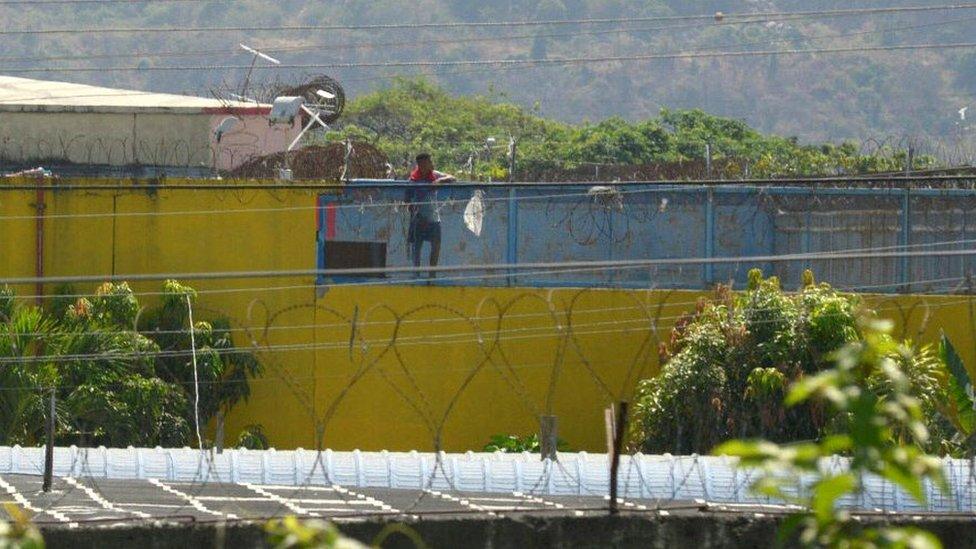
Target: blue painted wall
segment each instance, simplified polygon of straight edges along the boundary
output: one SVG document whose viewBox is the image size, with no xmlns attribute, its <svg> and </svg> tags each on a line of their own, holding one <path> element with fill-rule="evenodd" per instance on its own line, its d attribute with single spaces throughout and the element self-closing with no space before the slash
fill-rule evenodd
<svg viewBox="0 0 976 549">
<path fill-rule="evenodd" d="M 488 185 L 479 187 L 464 184 L 439 188 L 435 199 L 442 218 L 441 265 L 765 256 L 869 249 L 885 251 L 970 248 L 976 238 L 976 191 L 782 187 L 622 185 L 607 193 L 590 194 L 593 185 L 527 186 Z M 800 260 L 772 263 L 743 262 L 711 265 L 663 265 L 639 269 L 595 270 L 556 274 L 538 272 L 507 276 L 500 272 L 441 276 L 437 284 L 654 287 L 659 288 L 704 288 L 722 282 L 741 286 L 753 266 L 781 277 L 787 287 L 798 285 L 804 269 L 813 268 L 818 277 L 839 287 L 884 292 L 946 292 L 962 283 L 976 263 L 972 257 L 930 258 L 880 258 L 845 260 Z M 387 242 L 387 266 L 410 266 L 406 238 L 409 214 L 403 201 L 406 182 L 354 181 L 336 193 L 319 196 L 319 268 L 325 268 L 323 249 L 329 243 L 327 206 L 333 208 L 333 239 Z M 464 227 L 463 210 L 476 188 L 485 192 L 485 212 L 482 235 L 476 236 Z"/>
</svg>

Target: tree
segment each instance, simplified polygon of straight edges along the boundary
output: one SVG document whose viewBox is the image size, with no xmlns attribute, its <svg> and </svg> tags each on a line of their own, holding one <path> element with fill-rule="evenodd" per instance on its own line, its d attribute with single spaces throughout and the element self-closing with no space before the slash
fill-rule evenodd
<svg viewBox="0 0 976 549">
<path fill-rule="evenodd" d="M 795 538 L 805 547 L 882 547 L 941 548 L 939 540 L 929 532 L 917 528 L 863 527 L 838 505 L 842 497 L 863 492 L 863 480 L 868 474 L 882 477 L 905 491 L 920 504 L 926 501 L 924 482 L 929 479 L 943 491 L 948 491 L 939 460 L 921 451 L 929 437 L 922 404 L 913 394 L 912 381 L 900 365 L 914 361 L 914 350 L 888 336 L 891 323 L 877 323 L 863 331 L 863 338 L 847 344 L 834 354 L 834 367 L 797 381 L 791 388 L 785 402 L 792 407 L 816 403 L 829 409 L 838 419 L 836 433 L 812 442 L 780 445 L 766 441 L 732 441 L 715 448 L 714 454 L 740 457 L 740 466 L 761 468 L 760 478 L 752 485 L 756 492 L 799 506 L 806 510 L 793 515 L 784 522 L 780 539 L 784 543 Z M 833 473 L 820 466 L 822 461 L 840 453 L 850 456 L 847 470 Z M 800 496 L 792 495 L 788 487 L 802 481 L 806 476 L 810 489 L 800 491 Z M 888 389 L 882 395 L 867 388 L 880 383 Z M 902 442 L 902 433 L 910 433 L 915 444 Z"/>
<path fill-rule="evenodd" d="M 810 406 L 788 409 L 782 406 L 782 398 L 788 383 L 824 369 L 828 354 L 859 337 L 856 323 L 857 297 L 839 293 L 826 284 L 816 284 L 808 273 L 804 288 L 792 296 L 782 290 L 776 277 L 763 279 L 759 270 L 749 272 L 749 285 L 745 292 L 737 294 L 727 287 L 719 287 L 714 299 L 700 302 L 695 313 L 678 322 L 671 335 L 670 342 L 661 348 L 662 368 L 656 377 L 640 382 L 635 400 L 635 420 L 632 424 L 632 442 L 646 452 L 700 453 L 709 451 L 715 444 L 734 437 L 761 436 L 780 441 L 813 438 L 821 432 L 827 419 L 818 407 Z"/>
<path fill-rule="evenodd" d="M 191 353 L 187 326 L 171 322 L 166 330 L 149 331 L 136 326 L 140 305 L 129 286 L 124 283 L 105 283 L 90 297 L 73 301 L 55 300 L 51 311 L 20 303 L 7 287 L 0 291 L 0 392 L 0 444 L 36 444 L 42 439 L 49 395 L 54 392 L 58 408 L 57 443 L 64 444 L 120 446 L 135 445 L 184 446 L 188 441 L 194 413 L 189 404 L 193 389 L 193 375 L 184 365 Z M 261 371 L 252 354 L 234 349 L 227 320 L 217 320 L 212 323 L 198 323 L 194 335 L 200 340 L 198 367 L 202 391 L 201 424 L 220 411 L 225 411 L 249 395 L 248 381 Z M 177 295 L 192 294 L 192 289 L 169 280 L 165 286 L 164 305 L 147 313 L 150 318 L 176 318 Z"/>
<path fill-rule="evenodd" d="M 865 341 L 858 317 L 872 318 L 876 313 L 861 306 L 857 296 L 838 292 L 825 283 L 816 284 L 811 271 L 804 272 L 804 286 L 794 294 L 782 290 L 776 277 L 765 278 L 756 268 L 749 272 L 749 286 L 740 294 L 721 286 L 713 299 L 701 301 L 694 313 L 679 321 L 661 352 L 661 371 L 653 378 L 638 382 L 631 433 L 631 446 L 650 453 L 704 453 L 717 444 L 735 438 L 759 437 L 777 442 L 816 440 L 841 432 L 846 419 L 815 401 L 805 401 L 792 407 L 782 404 L 790 386 L 832 368 L 835 353 L 849 344 Z M 886 346 L 910 349 L 911 353 L 894 353 L 889 357 L 909 381 L 907 391 L 918 400 L 927 432 L 933 435 L 921 440 L 911 431 L 895 431 L 896 440 L 934 453 L 971 456 L 976 422 L 969 376 L 949 343 L 944 339 L 938 352 L 931 345 L 919 346 L 912 341 L 884 342 Z M 889 398 L 898 390 L 884 374 L 864 375 L 861 388 L 881 399 Z M 891 338 L 883 334 L 872 337 Z"/>
<path fill-rule="evenodd" d="M 225 415 L 234 406 L 251 395 L 248 380 L 261 374 L 261 366 L 254 355 L 235 348 L 228 319 L 219 318 L 211 322 L 195 321 L 192 342 L 189 331 L 189 307 L 196 302 L 197 295 L 193 288 L 168 279 L 163 285 L 162 305 L 147 312 L 141 320 L 139 329 L 154 341 L 164 353 L 157 360 L 157 374 L 159 378 L 178 387 L 189 402 L 194 399 L 193 355 L 188 351 L 195 344 L 200 393 L 199 410 L 201 425 L 207 424 L 215 417 Z M 183 416 L 189 424 L 193 424 L 195 410 L 189 408 Z"/>
<path fill-rule="evenodd" d="M 659 116 L 633 122 L 614 116 L 597 123 L 568 124 L 540 117 L 536 113 L 492 95 L 456 97 L 423 79 L 399 79 L 388 88 L 355 98 L 348 103 L 338 129 L 325 135 L 326 139 L 366 140 L 379 147 L 398 168 L 409 165 L 417 151 L 432 151 L 438 165 L 449 171 L 462 171 L 470 159 L 475 160 L 476 178 L 507 176 L 508 164 L 504 152 L 485 148 L 486 137 L 495 137 L 503 142 L 510 136 L 518 138 L 518 166 L 521 172 L 532 175 L 542 170 L 574 169 L 585 164 L 642 165 L 704 160 L 706 144 L 710 144 L 712 158 L 740 168 L 729 173 L 743 173 L 746 164 L 752 176 L 830 175 L 899 170 L 904 168 L 897 151 L 886 149 L 871 155 L 862 154 L 854 144 L 800 145 L 797 139 L 762 134 L 741 120 L 713 115 L 700 110 L 661 110 Z M 919 158 L 916 167 L 923 167 L 935 161 L 930 157 Z"/>
</svg>

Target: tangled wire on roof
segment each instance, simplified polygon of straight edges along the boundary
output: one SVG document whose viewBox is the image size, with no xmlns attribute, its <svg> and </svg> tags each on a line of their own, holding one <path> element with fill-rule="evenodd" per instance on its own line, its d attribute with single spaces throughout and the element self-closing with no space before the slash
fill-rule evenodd
<svg viewBox="0 0 976 549">
<path fill-rule="evenodd" d="M 347 148 L 347 144 L 343 142 L 334 142 L 323 145 L 311 145 L 288 153 L 282 152 L 254 158 L 232 170 L 226 175 L 238 178 L 264 178 L 277 177 L 279 168 L 290 167 L 294 179 L 314 179 L 337 180 L 356 178 L 386 178 L 388 171 L 388 161 L 385 154 L 368 142 L 351 142 L 351 152 Z"/>
<path fill-rule="evenodd" d="M 319 116 L 328 124 L 335 122 L 342 114 L 345 104 L 345 96 L 343 88 L 338 81 L 326 75 L 320 75 L 311 78 L 299 85 L 280 85 L 275 88 L 274 96 L 290 96 L 303 97 L 307 105 L 319 105 Z M 319 95 L 320 90 L 332 95 L 327 99 Z M 307 119 L 302 123 L 308 123 Z"/>
</svg>

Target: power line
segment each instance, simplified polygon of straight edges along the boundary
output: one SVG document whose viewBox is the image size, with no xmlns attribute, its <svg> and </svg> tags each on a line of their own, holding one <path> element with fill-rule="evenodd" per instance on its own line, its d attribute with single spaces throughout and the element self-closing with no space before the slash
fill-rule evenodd
<svg viewBox="0 0 976 549">
<path fill-rule="evenodd" d="M 816 54 L 862 53 L 869 52 L 924 50 L 963 49 L 976 48 L 976 42 L 945 44 L 918 44 L 900 45 L 778 50 L 755 50 L 728 52 L 688 52 L 684 53 L 542 59 L 508 59 L 433 61 L 422 60 L 411 61 L 330 63 L 286 64 L 270 66 L 255 66 L 254 70 L 296 69 L 300 70 L 319 69 L 351 69 L 486 66 L 510 67 L 527 65 L 534 66 L 556 66 L 598 63 L 710 58 L 764 57 Z M 251 65 L 209 65 L 205 66 L 160 66 L 148 67 L 136 66 L 114 67 L 61 67 L 5 69 L 4 73 L 93 72 L 97 73 L 118 72 L 184 72 L 197 71 L 248 70 Z"/>
<path fill-rule="evenodd" d="M 291 212 L 315 210 L 324 210 L 326 206 L 308 205 L 259 208 L 235 208 L 196 210 L 47 214 L 36 214 L 0 216 L 0 222 L 34 220 L 127 218 L 136 217 L 159 217 Z M 489 203 L 525 202 L 566 198 L 593 197 L 589 190 L 597 182 L 587 182 L 566 184 L 542 183 L 491 184 L 472 182 L 438 184 L 439 189 L 495 189 L 505 190 L 513 188 L 586 188 L 578 192 L 563 192 L 559 193 L 486 196 L 482 200 Z M 804 182 L 809 183 L 856 182 L 860 181 L 911 182 L 973 181 L 976 175 L 966 176 L 889 177 L 877 178 L 866 177 L 781 180 L 761 180 L 765 183 L 778 184 Z M 624 187 L 615 191 L 622 195 L 635 195 L 669 193 L 681 186 L 705 187 L 701 181 L 692 181 L 672 187 L 672 182 L 612 182 L 613 187 Z M 141 187 L 130 185 L 96 186 L 23 186 L 3 185 L 0 190 L 43 190 L 55 192 L 69 190 L 168 190 L 179 189 L 184 186 L 153 186 Z M 340 210 L 350 209 L 361 210 L 380 208 L 398 208 L 407 205 L 406 200 L 390 201 L 373 201 L 334 203 L 328 207 Z M 464 203 L 464 199 L 447 198 L 424 201 L 410 201 L 409 204 L 447 207 Z M 375 188 L 402 189 L 410 188 L 414 184 L 383 179 Z M 344 187 L 333 185 L 314 185 L 307 190 L 336 191 L 358 187 Z M 741 187 L 760 180 L 738 180 L 721 182 L 725 185 Z M 212 189 L 216 186 L 206 184 L 199 187 L 189 185 L 187 190 Z M 279 188 L 292 190 L 306 190 L 294 184 Z M 265 185 L 257 185 L 254 190 L 270 190 L 276 187 Z M 959 189 L 969 196 L 976 195 L 976 189 Z M 240 190 L 236 185 L 222 190 Z"/>
<path fill-rule="evenodd" d="M 16 277 L 0 278 L 0 284 L 14 285 L 23 284 L 50 284 L 159 281 L 170 279 L 183 280 L 221 280 L 269 278 L 371 276 L 369 275 L 444 273 L 481 271 L 489 272 L 498 271 L 543 270 L 559 274 L 561 269 L 593 268 L 613 270 L 661 266 L 757 263 L 773 263 L 820 260 L 883 259 L 929 257 L 958 257 L 976 256 L 976 249 L 959 250 L 941 250 L 843 253 L 827 252 L 721 257 L 669 258 L 626 260 L 506 263 L 416 267 L 412 266 L 330 269 L 294 269 L 239 271 L 219 271 L 176 273 L 144 273 L 97 275 L 73 275 L 42 277 Z"/>
<path fill-rule="evenodd" d="M 430 39 L 382 42 L 314 44 L 291 46 L 257 46 L 261 50 L 268 53 L 278 53 L 359 49 L 375 49 L 383 47 L 428 47 L 432 44 L 455 44 L 489 42 L 509 42 L 515 40 L 522 40 L 546 38 L 561 38 L 681 30 L 695 28 L 756 24 L 798 20 L 802 18 L 781 18 L 777 19 L 754 19 L 702 24 L 672 25 L 599 30 L 499 36 L 475 37 L 461 37 L 446 39 Z M 220 55 L 248 55 L 237 47 L 220 49 L 165 51 L 145 51 L 126 53 L 49 56 L 14 56 L 0 57 L 0 61 L 9 62 L 76 61 L 101 59 L 163 58 Z M 805 40 L 819 40 L 936 27 L 972 21 L 974 17 L 953 20 L 859 31 L 820 36 L 796 37 L 771 41 L 766 40 L 732 44 L 728 46 L 757 44 L 795 42 Z M 703 51 L 709 51 L 717 49 L 713 47 Z"/>
<path fill-rule="evenodd" d="M 98 213 L 0 216 L 0 221 L 48 219 L 83 219 L 115 217 L 163 217 L 189 215 L 212 215 L 242 213 L 263 213 L 304 211 L 326 209 L 320 205 L 310 206 L 291 206 L 264 208 L 223 209 L 207 210 L 158 211 L 146 212 L 112 212 Z M 483 202 L 514 202 L 593 196 L 586 191 L 575 193 L 561 193 L 555 194 L 487 197 L 483 198 Z M 392 201 L 390 202 L 371 202 L 334 204 L 330 207 L 338 209 L 357 209 L 394 208 L 408 205 L 407 201 Z M 453 199 L 436 200 L 410 201 L 409 204 L 443 206 L 448 202 L 460 203 L 461 201 Z M 653 193 L 657 189 L 625 189 L 617 192 L 624 194 L 638 194 Z M 331 190 L 342 189 L 333 186 Z"/>
<path fill-rule="evenodd" d="M 0 364 L 22 364 L 44 362 L 71 362 L 95 360 L 136 360 L 154 358 L 186 358 L 192 356 L 192 349 L 118 353 L 82 353 L 58 355 L 12 356 L 0 357 Z M 355 344 L 371 346 L 387 344 L 410 345 L 480 343 L 487 338 L 468 331 L 462 332 L 427 334 L 368 340 L 354 340 Z M 209 352 L 223 356 L 264 352 L 295 352 L 346 349 L 351 345 L 348 339 L 308 343 L 295 343 L 221 349 L 209 348 Z M 573 324 L 573 328 L 615 325 L 642 324 L 632 328 L 617 328 L 605 330 L 571 331 L 572 335 L 577 336 L 645 332 L 652 329 L 647 325 L 650 320 L 676 320 L 684 318 L 686 313 L 652 319 L 640 318 Z M 486 332 L 489 336 L 505 334 L 524 334 L 505 337 L 504 341 L 546 338 L 564 336 L 552 326 L 532 326 Z M 928 306 L 931 308 L 945 307 L 972 302 L 971 296 Z M 777 319 L 755 321 L 754 325 L 781 322 Z M 898 309 L 897 303 L 877 308 L 877 310 Z"/>
<path fill-rule="evenodd" d="M 827 17 L 884 14 L 897 14 L 976 9 L 976 3 L 913 6 L 779 12 L 771 12 L 712 14 L 608 18 L 583 18 L 577 19 L 459 22 L 394 23 L 351 25 L 214 26 L 208 27 L 114 27 L 77 29 L 71 28 L 49 29 L 0 29 L 0 35 L 40 35 L 63 34 L 128 34 L 213 32 L 260 32 L 328 30 L 333 31 L 364 31 L 438 29 L 496 28 L 608 24 L 708 20 L 723 21 L 727 19 L 745 18 L 800 17 Z"/>
<path fill-rule="evenodd" d="M 372 49 L 382 47 L 427 47 L 432 44 L 454 44 L 488 42 L 506 42 L 514 40 L 545 38 L 559 38 L 583 36 L 593 36 L 639 32 L 651 32 L 663 30 L 678 30 L 682 29 L 760 23 L 773 22 L 772 18 L 706 24 L 674 25 L 603 30 L 479 37 L 460 37 L 448 39 L 433 39 L 381 42 L 314 44 L 298 46 L 257 46 L 260 50 L 269 53 L 301 52 L 306 51 L 360 49 Z M 17 62 L 26 62 L 60 60 L 77 60 L 127 58 L 189 57 L 222 54 L 248 55 L 242 49 L 227 49 L 157 52 L 147 51 L 131 53 L 56 56 L 24 57 L 13 56 L 0 57 L 0 61 Z"/>
<path fill-rule="evenodd" d="M 397 285 L 408 286 L 412 283 L 426 283 L 426 280 L 409 279 L 405 280 L 379 280 L 321 283 L 296 285 L 280 287 L 270 286 L 263 286 L 244 288 L 198 289 L 193 291 L 199 295 L 205 295 L 246 292 L 264 292 L 303 289 L 317 289 L 341 287 L 354 287 L 364 285 Z M 903 249 L 915 249 L 976 243 L 976 238 L 923 243 L 856 248 L 833 251 L 815 252 L 826 255 L 840 253 L 872 252 Z M 904 282 L 893 282 L 869 285 L 861 284 L 854 286 L 841 287 L 835 286 L 836 289 L 853 290 L 862 290 L 959 281 L 966 277 L 950 277 L 924 280 L 916 279 Z M 469 280 L 481 280 L 501 278 L 513 278 L 551 273 L 546 271 L 523 271 L 512 273 L 470 275 L 438 278 L 438 282 L 451 282 Z M 94 298 L 100 297 L 97 293 L 76 294 L 14 295 L 11 298 L 24 300 L 47 299 L 63 299 Z M 601 267 L 559 270 L 560 275 L 602 271 L 607 269 Z M 163 291 L 143 292 L 134 292 L 130 294 L 137 297 L 151 296 L 156 297 L 172 294 Z M 314 328 L 342 326 L 348 323 L 340 324 L 319 324 L 303 326 L 301 328 Z M 633 306 L 618 308 L 583 309 L 587 311 L 630 310 Z M 696 301 L 688 302 L 669 302 L 668 306 L 694 304 Z M 185 333 L 189 330 L 156 331 L 153 333 Z M 381 321 L 379 322 L 364 322 L 359 325 L 386 324 L 393 321 Z M 41 335 L 37 333 L 9 333 L 6 335 Z M 530 316 L 538 316 L 538 314 L 515 315 L 515 317 Z M 422 322 L 434 322 L 438 320 L 426 320 Z M 236 329 L 236 331 L 246 331 L 246 329 Z M 651 287 L 644 289 L 655 289 Z"/>
<path fill-rule="evenodd" d="M 191 348 L 155 351 L 119 353 L 81 353 L 57 355 L 13 356 L 0 357 L 0 364 L 48 362 L 65 362 L 95 360 L 133 360 L 155 358 L 184 358 L 192 356 Z M 261 352 L 293 352 L 344 349 L 350 347 L 350 341 L 344 338 L 340 340 L 326 340 L 321 342 L 276 344 L 251 347 L 238 347 L 221 349 L 209 348 L 208 352 L 223 356 Z M 426 334 L 367 340 L 355 340 L 355 344 L 368 346 L 395 343 L 399 345 L 455 344 L 481 342 L 476 334 L 469 331 Z M 588 328 L 602 326 L 641 325 L 631 328 L 616 328 L 611 330 L 571 331 L 575 335 L 587 335 L 634 332 L 644 332 L 651 329 L 648 325 L 649 320 L 679 320 L 688 314 L 680 314 L 651 319 L 638 317 L 624 320 L 609 320 L 592 322 L 574 323 L 572 328 Z M 504 341 L 557 337 L 563 336 L 554 326 L 531 326 L 487 331 L 488 336 L 523 334 L 505 337 Z M 944 307 L 972 301 L 967 297 L 931 305 L 931 307 Z M 757 320 L 755 324 L 775 323 L 780 320 Z M 898 308 L 893 303 L 886 308 Z M 772 307 L 756 311 L 776 309 Z M 489 337 L 496 340 L 502 339 Z"/>
<path fill-rule="evenodd" d="M 76 4 L 81 5 L 116 4 L 141 4 L 152 3 L 156 4 L 173 3 L 179 3 L 188 4 L 195 3 L 199 4 L 210 3 L 229 3 L 239 0 L 0 0 L 0 6 L 9 6 L 7 5 L 22 6 L 51 5 L 72 5 Z"/>
<path fill-rule="evenodd" d="M 355 321 L 356 327 L 422 324 L 453 323 L 497 319 L 498 315 L 470 316 L 472 317 L 445 316 L 427 317 L 415 319 L 410 318 L 397 320 Z M 247 334 L 301 330 L 340 328 L 347 328 L 353 325 L 352 319 L 348 321 L 278 326 L 230 327 L 217 330 L 222 332 Z M 890 288 L 959 282 L 967 279 L 967 277 L 953 277 L 926 279 L 915 279 L 904 282 L 895 282 L 849 286 L 831 286 L 835 290 L 845 292 L 862 292 L 869 289 Z M 134 327 L 126 330 L 97 330 L 98 335 L 123 335 L 137 333 L 150 334 L 156 336 L 189 334 L 190 329 L 155 330 L 139 330 Z M 641 306 L 636 305 L 571 309 L 572 317 L 592 315 L 600 313 L 642 310 Z M 553 317 L 553 312 L 547 310 L 543 312 L 504 314 L 505 319 L 522 318 Z M 50 332 L 20 332 L 10 331 L 3 334 L 9 337 L 36 337 L 47 336 Z M 694 306 L 700 301 L 696 299 L 688 301 L 673 301 L 662 303 L 667 307 Z M 319 285 L 303 285 L 302 288 L 355 286 L 355 283 L 335 283 Z M 93 294 L 63 295 L 40 296 L 47 298 L 94 297 Z M 161 292 L 145 293 L 132 292 L 132 296 L 165 295 Z M 22 295 L 13 295 L 17 299 L 29 299 L 36 296 Z M 671 319 L 680 317 L 654 317 L 644 320 L 654 320 Z M 463 278 L 483 279 L 484 275 Z M 772 308 L 754 309 L 761 312 Z M 441 281 L 452 281 L 456 278 L 438 280 Z M 204 294 L 204 291 L 196 290 L 196 294 Z M 527 273 L 512 273 L 517 276 Z M 565 270 L 558 274 L 566 274 Z M 584 272 L 580 270 L 572 273 Z"/>
<path fill-rule="evenodd" d="M 780 43 L 787 43 L 838 38 L 926 28 L 969 22 L 976 18 L 959 19 L 914 25 L 891 27 L 866 31 L 858 31 L 822 36 L 800 37 L 771 41 L 760 41 L 732 44 L 723 47 Z M 64 95 L 59 98 L 68 99 L 91 97 L 127 96 L 141 94 L 151 95 L 158 92 L 122 91 L 114 93 Z M 66 59 L 80 60 L 89 58 L 84 56 L 45 57 L 16 57 L 0 58 L 0 61 L 7 60 L 36 61 Z M 536 37 L 570 36 L 574 33 L 556 33 L 547 35 L 527 35 L 470 39 L 490 41 Z M 575 33 L 582 34 L 622 33 L 666 29 L 671 27 L 657 27 L 585 32 Z M 299 51 L 309 49 L 317 49 L 324 46 L 294 46 L 296 47 L 271 48 L 263 47 L 264 50 L 272 52 L 287 51 Z M 383 80 L 399 77 L 395 75 L 345 78 L 348 81 L 360 81 Z M 90 58 L 137 57 L 143 54 L 123 54 L 95 55 Z M 433 74 L 447 76 L 459 74 L 471 74 L 471 70 L 459 71 L 434 71 Z M 205 55 L 209 51 L 185 52 L 170 52 L 181 56 Z M 8 103 L 34 101 L 36 97 L 4 99 Z M 417 43 L 415 40 L 410 42 L 392 42 L 376 44 L 403 46 Z M 530 66 L 496 68 L 496 71 L 534 68 Z M 231 50 L 209 50 L 215 53 L 240 53 L 239 49 Z M 366 47 L 372 44 L 354 44 L 349 47 Z M 196 91 L 207 91 L 209 88 L 197 88 Z M 693 51 L 714 51 L 714 49 L 692 50 Z M 461 42 L 469 40 L 462 38 L 456 40 Z M 700 25 L 687 25 L 684 27 L 692 27 Z M 344 45 L 333 45 L 328 47 L 342 46 Z M 451 39 L 444 42 L 453 42 Z M 159 56 L 169 55 L 164 53 Z"/>
</svg>

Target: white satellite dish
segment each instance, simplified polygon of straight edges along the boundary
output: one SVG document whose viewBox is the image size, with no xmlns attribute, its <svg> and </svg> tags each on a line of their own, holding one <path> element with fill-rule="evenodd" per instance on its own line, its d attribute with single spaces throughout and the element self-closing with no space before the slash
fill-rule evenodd
<svg viewBox="0 0 976 549">
<path fill-rule="evenodd" d="M 239 119 L 235 117 L 231 116 L 223 119 L 218 125 L 214 132 L 214 136 L 217 143 L 221 142 L 223 136 L 233 130 L 239 124 Z"/>
<path fill-rule="evenodd" d="M 328 125 L 320 116 L 319 106 L 314 104 L 310 108 L 306 103 L 304 97 L 296 96 L 281 96 L 274 99 L 269 117 L 269 124 L 282 124 L 293 125 L 296 117 L 301 113 L 308 115 L 309 120 L 285 151 L 292 151 L 302 138 L 316 123 L 326 130 L 331 129 Z"/>
<path fill-rule="evenodd" d="M 274 99 L 269 116 L 269 122 L 272 124 L 283 124 L 292 125 L 296 116 L 301 112 L 304 105 L 304 98 L 296 96 L 282 96 Z"/>
</svg>

